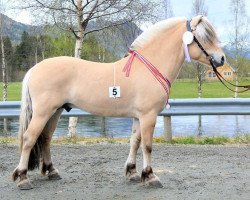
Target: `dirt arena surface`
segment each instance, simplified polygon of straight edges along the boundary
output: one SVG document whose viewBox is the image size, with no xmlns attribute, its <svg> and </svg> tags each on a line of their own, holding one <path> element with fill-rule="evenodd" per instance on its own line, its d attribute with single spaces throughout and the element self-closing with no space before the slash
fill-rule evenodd
<svg viewBox="0 0 250 200">
<path fill-rule="evenodd" d="M 148 188 L 139 184 L 132 184 L 126 181 L 123 168 L 129 151 L 129 144 L 105 144 L 83 145 L 53 145 L 52 150 L 53 159 L 55 166 L 59 169 L 62 179 L 58 181 L 50 181 L 45 177 L 41 176 L 39 171 L 35 171 L 29 172 L 29 176 L 33 184 L 34 188 L 28 191 L 20 191 L 11 180 L 11 175 L 19 160 L 18 147 L 15 145 L 0 144 L 0 200 L 6 200 L 23 199 L 27 200 L 50 199 L 104 199 L 134 199 L 155 200 L 188 199 L 192 200 L 197 199 L 249 199 L 250 195 L 250 147 L 245 145 L 223 146 L 176 145 L 154 144 L 153 149 L 153 169 L 160 178 L 163 184 L 164 188 Z M 139 151 L 137 164 L 138 170 L 142 170 L 142 156 L 141 151 Z"/>
</svg>

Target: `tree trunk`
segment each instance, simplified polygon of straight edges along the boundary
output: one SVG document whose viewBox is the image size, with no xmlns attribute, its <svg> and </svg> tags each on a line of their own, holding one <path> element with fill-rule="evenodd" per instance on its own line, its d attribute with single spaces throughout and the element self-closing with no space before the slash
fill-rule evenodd
<svg viewBox="0 0 250 200">
<path fill-rule="evenodd" d="M 69 137 L 73 137 L 77 135 L 77 129 L 76 131 L 77 125 L 78 117 L 71 117 L 69 118 L 68 135 Z M 75 52 L 75 56 L 76 58 L 80 58 L 81 57 L 81 53 L 82 43 L 83 39 L 80 38 L 81 37 L 79 33 L 79 38 L 78 38 L 76 39 Z"/>
<path fill-rule="evenodd" d="M 3 101 L 6 101 L 7 99 L 7 75 L 6 70 L 5 57 L 4 46 L 2 34 L 0 32 L 1 36 L 0 34 L 1 45 L 2 59 L 2 68 L 3 84 Z"/>
<path fill-rule="evenodd" d="M 6 101 L 7 99 L 7 75 L 6 71 L 7 72 L 6 68 L 5 57 L 4 44 L 2 32 L 2 19 L 0 16 L 0 41 L 1 45 L 2 61 L 2 73 L 3 81 L 2 79 L 3 87 L 3 101 Z M 7 135 L 8 131 L 7 124 L 8 123 L 7 118 L 4 118 L 4 131 Z"/>
<path fill-rule="evenodd" d="M 75 53 L 75 57 L 77 58 L 81 58 L 81 53 L 83 41 L 84 35 L 84 28 L 82 26 L 83 19 L 82 6 L 82 0 L 77 0 L 77 4 L 78 12 L 77 10 L 78 24 L 78 32 L 76 36 Z M 76 129 L 77 125 L 78 117 L 71 117 L 69 118 L 68 135 L 69 137 L 73 137 L 77 135 L 77 131 Z"/>
<path fill-rule="evenodd" d="M 203 76 L 202 70 L 202 66 L 198 63 L 196 63 L 197 71 L 197 80 L 198 84 L 197 82 L 198 88 L 198 98 L 201 98 L 202 96 L 202 74 Z"/>
<path fill-rule="evenodd" d="M 238 72 L 236 72 L 235 75 L 235 85 L 236 85 L 235 89 L 234 98 L 237 98 L 238 96 L 238 86 L 237 88 L 238 84 Z"/>
</svg>

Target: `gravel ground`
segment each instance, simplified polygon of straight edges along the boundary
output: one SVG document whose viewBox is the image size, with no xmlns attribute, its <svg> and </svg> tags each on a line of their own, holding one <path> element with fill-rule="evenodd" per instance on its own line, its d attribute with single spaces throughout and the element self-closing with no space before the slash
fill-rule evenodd
<svg viewBox="0 0 250 200">
<path fill-rule="evenodd" d="M 34 187 L 31 191 L 20 191 L 11 180 L 11 175 L 19 160 L 18 147 L 14 145 L 0 144 L 0 200 L 6 200 L 23 199 L 27 200 L 40 199 L 103 199 L 138 199 L 155 200 L 188 199 L 192 200 L 197 199 L 250 199 L 250 147 L 245 145 L 222 146 L 176 145 L 154 144 L 153 149 L 153 169 L 160 178 L 163 184 L 164 188 L 148 188 L 139 183 L 137 184 L 132 184 L 126 181 L 123 168 L 129 151 L 129 144 L 105 144 L 83 145 L 54 145 L 52 148 L 52 153 L 54 165 L 59 169 L 62 179 L 58 181 L 49 181 L 47 177 L 43 177 L 37 170 L 28 173 Z M 139 150 L 137 166 L 141 172 L 142 160 L 142 155 Z"/>
</svg>

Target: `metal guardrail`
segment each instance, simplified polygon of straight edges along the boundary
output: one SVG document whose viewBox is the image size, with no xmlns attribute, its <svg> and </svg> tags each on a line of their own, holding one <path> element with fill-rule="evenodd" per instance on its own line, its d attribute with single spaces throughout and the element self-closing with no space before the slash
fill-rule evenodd
<svg viewBox="0 0 250 200">
<path fill-rule="evenodd" d="M 170 108 L 164 110 L 158 115 L 164 117 L 164 135 L 167 141 L 171 141 L 172 137 L 171 116 L 192 115 L 250 115 L 250 98 L 207 98 L 202 98 L 198 99 L 169 99 Z M 0 101 L 0 118 L 17 118 L 20 113 L 20 101 Z M 74 108 L 69 112 L 64 111 L 62 114 L 64 116 L 94 116 L 89 113 L 76 108 Z"/>
<path fill-rule="evenodd" d="M 250 98 L 202 98 L 198 99 L 169 99 L 170 109 L 164 109 L 158 116 L 170 116 L 193 115 L 250 115 Z M 19 116 L 20 112 L 20 101 L 0 101 L 0 118 L 14 118 Z M 92 116 L 92 114 L 81 110 L 77 108 L 74 108 L 69 112 L 64 111 L 62 114 L 64 116 Z"/>
</svg>

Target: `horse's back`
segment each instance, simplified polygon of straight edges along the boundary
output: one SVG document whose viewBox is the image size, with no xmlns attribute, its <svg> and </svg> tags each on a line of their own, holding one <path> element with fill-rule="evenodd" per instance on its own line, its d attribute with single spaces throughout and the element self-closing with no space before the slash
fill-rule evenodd
<svg viewBox="0 0 250 200">
<path fill-rule="evenodd" d="M 98 66 L 105 65 L 104 63 L 101 63 L 84 60 L 79 58 L 65 56 L 61 56 L 59 57 L 55 57 L 46 59 L 42 61 L 33 67 L 34 68 L 41 68 L 44 70 L 48 69 L 53 68 L 56 70 L 64 69 L 69 68 L 72 70 L 78 68 L 89 68 L 94 66 Z"/>
</svg>

